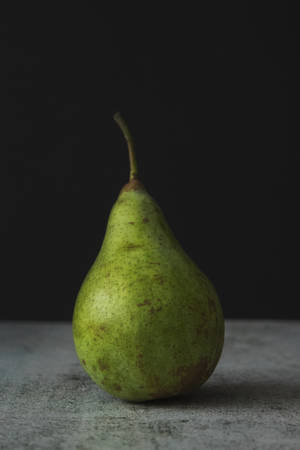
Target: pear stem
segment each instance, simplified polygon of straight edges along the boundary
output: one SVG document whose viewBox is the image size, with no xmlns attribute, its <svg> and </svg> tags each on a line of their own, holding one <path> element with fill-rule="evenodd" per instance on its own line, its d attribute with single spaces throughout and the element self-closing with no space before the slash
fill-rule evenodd
<svg viewBox="0 0 300 450">
<path fill-rule="evenodd" d="M 129 180 L 137 179 L 138 173 L 138 171 L 136 159 L 135 155 L 134 144 L 132 136 L 129 130 L 125 121 L 119 112 L 116 112 L 113 117 L 115 121 L 119 126 L 120 127 L 127 142 L 129 155 L 130 167 L 130 175 Z"/>
</svg>

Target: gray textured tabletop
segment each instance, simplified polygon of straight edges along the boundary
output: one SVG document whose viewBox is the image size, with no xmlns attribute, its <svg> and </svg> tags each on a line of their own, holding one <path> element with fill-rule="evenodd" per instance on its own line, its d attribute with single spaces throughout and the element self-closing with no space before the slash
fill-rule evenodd
<svg viewBox="0 0 300 450">
<path fill-rule="evenodd" d="M 1 322 L 0 330 L 0 448 L 5 450 L 30 449 L 141 449 L 296 449 L 300 449 L 300 322 L 248 321 L 227 321 L 224 351 L 218 366 L 208 382 L 190 396 L 139 404 L 133 404 L 120 401 L 100 390 L 89 378 L 79 364 L 74 350 L 70 323 Z"/>
</svg>

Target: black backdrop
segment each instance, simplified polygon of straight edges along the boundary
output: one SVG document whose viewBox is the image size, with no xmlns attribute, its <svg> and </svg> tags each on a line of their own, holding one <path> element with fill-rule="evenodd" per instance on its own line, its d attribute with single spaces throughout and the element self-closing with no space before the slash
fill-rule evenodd
<svg viewBox="0 0 300 450">
<path fill-rule="evenodd" d="M 295 55 L 294 35 L 288 26 L 287 2 L 281 2 L 280 6 L 250 8 L 245 0 L 230 5 L 226 2 L 202 5 L 198 11 L 179 6 L 167 11 L 149 6 L 115 8 L 113 12 L 90 6 L 86 2 L 68 8 L 36 6 L 30 10 L 27 3 L 20 9 L 1 13 L 1 83 L 3 120 L 1 129 L 2 237 L 1 251 L 3 264 L 1 316 L 6 319 L 71 319 L 75 298 L 84 276 L 98 253 L 105 231 L 107 217 L 119 191 L 128 178 L 127 146 L 111 116 L 120 109 L 135 136 L 138 159 L 143 182 L 160 205 L 181 244 L 214 283 L 219 293 L 226 317 L 300 318 L 297 284 L 297 269 L 293 256 L 297 241 L 296 215 L 299 187 L 298 178 L 289 175 L 292 164 L 288 154 L 288 82 Z"/>
</svg>

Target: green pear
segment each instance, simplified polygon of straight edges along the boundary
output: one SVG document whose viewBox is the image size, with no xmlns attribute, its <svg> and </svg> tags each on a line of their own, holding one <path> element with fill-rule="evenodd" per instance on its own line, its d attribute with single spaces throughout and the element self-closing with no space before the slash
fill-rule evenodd
<svg viewBox="0 0 300 450">
<path fill-rule="evenodd" d="M 130 162 L 130 181 L 122 189 L 109 217 L 106 233 L 100 252 L 85 278 L 77 297 L 73 318 L 73 332 L 75 347 L 81 364 L 93 380 L 104 390 L 121 399 L 137 402 L 175 396 L 189 391 L 205 382 L 212 373 L 220 357 L 224 340 L 224 319 L 217 294 L 211 282 L 198 268 L 185 252 L 175 238 L 160 208 L 139 180 L 132 138 L 122 117 L 117 113 L 114 118 L 121 128 L 128 143 Z"/>
</svg>

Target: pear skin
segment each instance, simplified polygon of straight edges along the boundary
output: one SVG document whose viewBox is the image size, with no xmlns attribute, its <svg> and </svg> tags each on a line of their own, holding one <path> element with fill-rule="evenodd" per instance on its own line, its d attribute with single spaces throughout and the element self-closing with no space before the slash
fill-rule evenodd
<svg viewBox="0 0 300 450">
<path fill-rule="evenodd" d="M 224 339 L 224 321 L 220 303 L 213 285 L 188 256 L 177 241 L 168 225 L 160 208 L 137 178 L 136 162 L 134 155 L 131 159 L 131 180 L 121 191 L 109 217 L 105 236 L 100 252 L 85 278 L 77 297 L 74 310 L 72 327 L 76 351 L 81 364 L 90 376 L 100 387 L 114 396 L 124 400 L 138 402 L 175 396 L 189 391 L 205 382 L 213 372 L 221 355 Z M 124 133 L 132 145 L 127 127 Z M 123 120 L 118 116 L 116 120 L 125 127 Z"/>
</svg>

